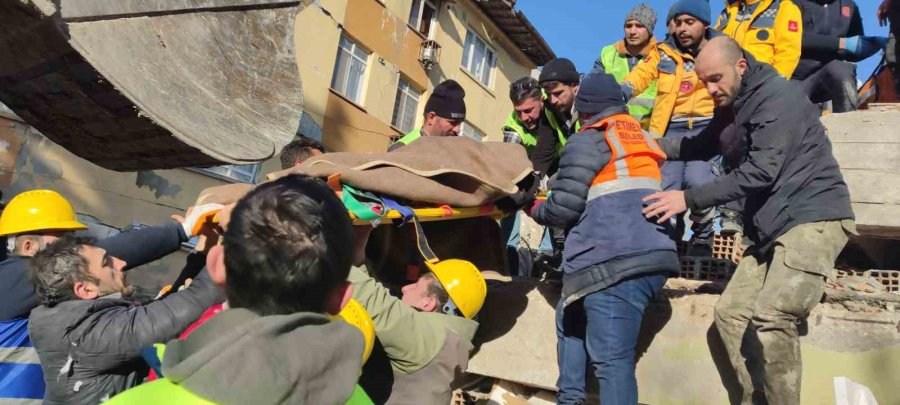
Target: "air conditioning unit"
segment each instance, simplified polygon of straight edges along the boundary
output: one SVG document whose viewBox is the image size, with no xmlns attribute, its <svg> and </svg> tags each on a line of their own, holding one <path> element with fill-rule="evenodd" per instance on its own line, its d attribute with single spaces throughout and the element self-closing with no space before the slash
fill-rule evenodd
<svg viewBox="0 0 900 405">
<path fill-rule="evenodd" d="M 427 40 L 420 43 L 419 61 L 426 70 L 430 70 L 432 66 L 436 65 L 439 62 L 441 50 L 441 46 L 434 40 Z"/>
</svg>

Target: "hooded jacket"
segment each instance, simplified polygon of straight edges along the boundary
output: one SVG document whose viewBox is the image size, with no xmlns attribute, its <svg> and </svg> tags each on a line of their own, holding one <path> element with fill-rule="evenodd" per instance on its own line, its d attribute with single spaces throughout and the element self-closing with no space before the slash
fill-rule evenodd
<svg viewBox="0 0 900 405">
<path fill-rule="evenodd" d="M 849 191 L 844 181 L 824 127 L 819 120 L 820 112 L 805 96 L 767 64 L 759 62 L 745 51 L 748 66 L 741 80 L 741 87 L 731 108 L 719 108 L 707 129 L 691 139 L 661 139 L 659 144 L 670 160 L 708 160 L 726 149 L 737 152 L 722 153 L 732 171 L 710 183 L 685 190 L 685 197 L 689 208 L 696 211 L 746 197 L 743 222 L 745 234 L 761 253 L 767 253 L 777 238 L 795 226 L 816 221 L 853 219 Z M 724 129 L 734 122 L 737 133 L 728 135 Z"/>
<path fill-rule="evenodd" d="M 222 404 L 343 404 L 352 395 L 360 372 L 364 341 L 359 331 L 345 322 L 332 322 L 326 315 L 313 313 L 298 313 L 287 315 L 260 316 L 249 310 L 237 308 L 224 311 L 211 318 L 183 340 L 174 340 L 167 343 L 162 363 L 162 374 L 170 381 L 205 399 Z"/>
<path fill-rule="evenodd" d="M 707 119 L 713 115 L 714 102 L 694 72 L 695 57 L 680 50 L 675 36 L 670 36 L 665 41 L 657 42 L 655 47 L 649 52 L 647 57 L 640 62 L 622 80 L 622 87 L 627 99 L 643 93 L 655 83 L 656 89 L 656 97 L 650 119 L 648 130 L 658 137 L 664 136 L 672 118 L 687 119 L 702 118 Z M 723 35 L 715 30 L 707 29 L 705 34 L 708 39 Z"/>
<path fill-rule="evenodd" d="M 38 354 L 47 386 L 45 404 L 96 404 L 140 383 L 147 375 L 149 368 L 141 358 L 140 351 L 143 347 L 173 338 L 195 321 L 209 306 L 224 301 L 222 291 L 210 281 L 208 273 L 203 271 L 187 289 L 145 305 L 138 305 L 116 293 L 93 300 L 68 300 L 50 307 L 42 305 L 32 311 L 28 326 L 33 345 Z"/>
<path fill-rule="evenodd" d="M 562 228 L 568 230 L 563 253 L 563 298 L 566 305 L 586 295 L 606 288 L 627 278 L 654 273 L 676 273 L 679 268 L 675 245 L 662 226 L 644 218 L 642 211 L 642 198 L 659 190 L 649 189 L 631 189 L 597 197 L 588 201 L 589 190 L 594 179 L 613 157 L 604 132 L 594 128 L 587 128 L 571 137 L 564 149 L 557 178 L 551 185 L 551 193 L 546 202 L 539 205 L 532 214 L 539 224 Z M 584 124 L 586 128 L 600 120 L 619 114 L 639 125 L 622 105 L 605 110 Z"/>
</svg>

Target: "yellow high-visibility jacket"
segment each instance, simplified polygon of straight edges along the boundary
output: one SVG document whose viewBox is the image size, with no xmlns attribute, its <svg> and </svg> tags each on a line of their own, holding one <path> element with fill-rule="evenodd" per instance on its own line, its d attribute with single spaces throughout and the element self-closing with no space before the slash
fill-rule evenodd
<svg viewBox="0 0 900 405">
<path fill-rule="evenodd" d="M 803 29 L 800 9 L 790 0 L 726 0 L 726 6 L 718 18 L 715 28 L 736 41 L 759 61 L 770 64 L 785 78 L 790 79 L 800 59 Z"/>
<path fill-rule="evenodd" d="M 673 117 L 712 117 L 715 103 L 692 69 L 685 70 L 685 62 L 693 64 L 694 59 L 691 55 L 680 53 L 672 38 L 666 41 L 658 42 L 652 51 L 628 73 L 622 81 L 623 86 L 631 90 L 632 95 L 642 94 L 656 79 L 656 88 L 657 92 L 648 130 L 657 137 L 664 136 Z M 721 34 L 709 29 L 706 34 L 708 39 Z"/>
</svg>

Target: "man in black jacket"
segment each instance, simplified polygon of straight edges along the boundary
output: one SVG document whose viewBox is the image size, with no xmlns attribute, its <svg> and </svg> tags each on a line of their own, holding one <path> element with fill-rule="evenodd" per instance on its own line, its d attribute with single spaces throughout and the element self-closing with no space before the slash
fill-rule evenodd
<svg viewBox="0 0 900 405">
<path fill-rule="evenodd" d="M 645 216 L 663 221 L 684 210 L 709 207 L 746 197 L 744 215 L 745 233 L 752 245 L 744 254 L 739 266 L 716 306 L 715 321 L 741 385 L 744 403 L 750 403 L 755 383 L 765 385 L 764 394 L 769 403 L 795 404 L 800 402 L 801 361 L 797 325 L 822 298 L 827 277 L 832 275 L 835 259 L 855 229 L 848 191 L 816 108 L 795 87 L 779 76 L 771 66 L 758 62 L 730 38 L 716 38 L 699 55 L 697 72 L 716 102 L 715 116 L 709 128 L 695 138 L 680 140 L 663 139 L 659 142 L 669 159 L 704 160 L 736 145 L 745 145 L 741 153 L 723 153 L 733 171 L 711 183 L 683 191 L 660 192 L 646 197 Z M 745 360 L 762 361 L 765 376 L 751 376 Z M 733 122 L 738 133 L 728 138 L 721 130 Z"/>
<path fill-rule="evenodd" d="M 94 245 L 92 240 L 67 235 L 44 248 L 31 259 L 30 275 L 40 305 L 30 313 L 28 328 L 33 345 L 39 356 L 47 387 L 45 404 L 69 403 L 95 404 L 141 382 L 149 370 L 141 360 L 139 351 L 144 347 L 176 336 L 200 316 L 208 307 L 224 300 L 221 290 L 212 283 L 205 271 L 185 290 L 144 305 L 138 305 L 128 296 L 131 290 L 122 271 L 129 265 L 105 249 Z M 186 234 L 181 226 L 176 223 L 180 235 Z"/>
<path fill-rule="evenodd" d="M 856 68 L 855 62 L 868 58 L 884 47 L 887 38 L 865 36 L 861 16 L 854 0 L 793 0 L 801 10 L 803 22 L 803 35 L 800 61 L 793 74 L 793 79 L 797 82 L 813 103 L 832 101 L 832 111 L 838 113 L 856 110 L 857 101 Z"/>
</svg>

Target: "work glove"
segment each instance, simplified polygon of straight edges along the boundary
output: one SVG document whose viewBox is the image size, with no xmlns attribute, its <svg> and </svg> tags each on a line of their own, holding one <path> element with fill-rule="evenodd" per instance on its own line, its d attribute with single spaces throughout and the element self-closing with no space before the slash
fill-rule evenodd
<svg viewBox="0 0 900 405">
<path fill-rule="evenodd" d="M 212 222 L 213 218 L 224 206 L 221 204 L 210 203 L 196 206 L 189 208 L 185 217 L 181 217 L 174 214 L 172 218 L 179 222 L 182 226 L 187 236 L 190 237 L 195 236 L 199 234 L 203 224 L 208 221 Z"/>
<path fill-rule="evenodd" d="M 509 213 L 515 212 L 530 205 L 535 199 L 540 183 L 537 172 L 533 172 L 517 184 L 519 191 L 511 195 L 498 200 L 495 203 L 497 208 L 504 212 Z"/>
<path fill-rule="evenodd" d="M 844 48 L 840 51 L 846 60 L 854 62 L 861 61 L 875 54 L 887 46 L 888 37 L 863 36 L 856 36 L 844 38 Z"/>
</svg>

